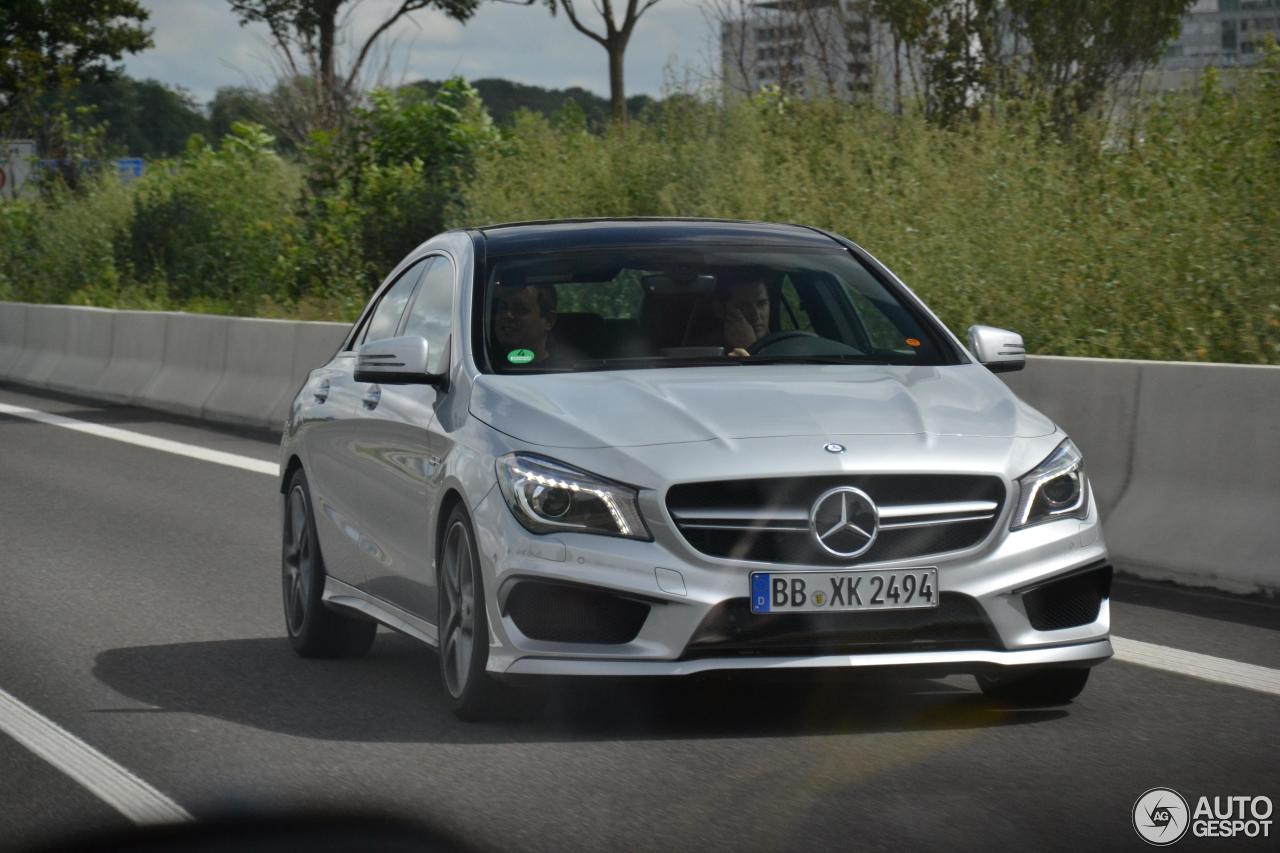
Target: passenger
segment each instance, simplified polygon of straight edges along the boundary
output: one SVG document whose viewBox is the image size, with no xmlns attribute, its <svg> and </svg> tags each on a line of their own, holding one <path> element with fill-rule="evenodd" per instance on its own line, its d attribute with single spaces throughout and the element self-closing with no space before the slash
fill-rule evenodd
<svg viewBox="0 0 1280 853">
<path fill-rule="evenodd" d="M 740 271 L 735 274 L 725 274 L 720 277 L 712 297 L 711 311 L 716 321 L 720 339 L 717 343 L 725 348 L 727 355 L 735 357 L 749 357 L 748 348 L 758 340 L 769 334 L 770 316 L 770 301 L 764 275 L 753 271 Z"/>
<path fill-rule="evenodd" d="M 517 365 L 541 363 L 551 357 L 550 346 L 551 332 L 555 325 L 557 313 L 557 293 L 554 285 L 519 285 L 513 286 L 500 285 L 494 292 L 494 322 L 495 338 L 500 348 L 499 357 Z M 515 354 L 523 349 L 533 353 L 531 361 Z"/>
</svg>

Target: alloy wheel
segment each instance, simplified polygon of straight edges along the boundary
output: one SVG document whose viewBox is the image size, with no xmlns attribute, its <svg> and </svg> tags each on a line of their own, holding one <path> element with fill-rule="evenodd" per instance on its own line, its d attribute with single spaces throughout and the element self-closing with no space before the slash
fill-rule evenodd
<svg viewBox="0 0 1280 853">
<path fill-rule="evenodd" d="M 452 696 L 460 698 L 466 690 L 475 640 L 475 602 L 474 565 L 469 533 L 464 523 L 456 520 L 447 533 L 442 556 L 442 593 L 444 597 L 445 613 L 442 621 L 440 651 L 446 685 Z"/>
<path fill-rule="evenodd" d="M 307 604 L 315 576 L 314 549 L 311 539 L 306 493 L 299 483 L 290 492 L 286 506 L 285 529 L 285 540 L 282 583 L 287 628 L 291 636 L 298 636 L 303 629 L 306 617 Z"/>
</svg>

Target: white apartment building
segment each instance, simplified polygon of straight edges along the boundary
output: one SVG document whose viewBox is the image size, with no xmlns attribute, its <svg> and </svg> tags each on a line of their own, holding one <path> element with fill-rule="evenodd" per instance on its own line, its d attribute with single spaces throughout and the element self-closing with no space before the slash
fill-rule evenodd
<svg viewBox="0 0 1280 853">
<path fill-rule="evenodd" d="M 744 0 L 736 4 L 736 16 L 721 22 L 721 58 L 727 91 L 744 93 L 771 86 L 802 96 L 824 95 L 852 99 L 871 93 L 875 80 L 874 70 L 877 60 L 876 26 L 864 12 L 862 0 Z"/>
<path fill-rule="evenodd" d="M 720 8 L 736 13 L 721 22 L 721 59 L 727 92 L 747 93 L 771 85 L 801 96 L 829 95 L 852 101 L 866 96 L 885 106 L 893 104 L 896 91 L 909 100 L 919 75 L 909 51 L 895 49 L 887 27 L 867 14 L 865 0 L 724 0 Z M 1195 85 L 1205 68 L 1248 68 L 1260 61 L 1262 44 L 1269 37 L 1280 41 L 1280 0 L 1198 0 L 1185 16 L 1179 36 L 1170 42 L 1162 59 L 1142 76 L 1142 91 L 1163 90 Z"/>
</svg>

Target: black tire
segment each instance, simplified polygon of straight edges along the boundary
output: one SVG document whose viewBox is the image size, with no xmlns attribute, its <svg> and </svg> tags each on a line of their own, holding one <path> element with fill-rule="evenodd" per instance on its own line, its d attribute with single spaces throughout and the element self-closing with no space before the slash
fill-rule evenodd
<svg viewBox="0 0 1280 853">
<path fill-rule="evenodd" d="M 286 631 L 295 650 L 301 656 L 311 658 L 330 658 L 361 655 L 368 651 L 375 638 L 377 627 L 375 622 L 331 610 L 322 603 L 322 594 L 326 575 L 317 537 L 311 500 L 305 475 L 299 467 L 291 476 L 284 495 L 282 541 L 282 588 Z"/>
<path fill-rule="evenodd" d="M 976 676 L 980 688 L 984 694 L 990 698 L 1006 704 L 1020 706 L 1044 706 L 1065 704 L 1078 697 L 1086 685 L 1091 670 L 1087 668 L 1055 668 L 1024 673 L 993 675 L 980 674 Z"/>
<path fill-rule="evenodd" d="M 438 655 L 441 681 L 452 713 L 461 720 L 474 721 L 491 717 L 498 707 L 500 687 L 486 672 L 489 647 L 489 635 L 483 578 L 473 529 L 465 508 L 459 503 L 450 513 L 440 533 L 437 584 Z"/>
</svg>

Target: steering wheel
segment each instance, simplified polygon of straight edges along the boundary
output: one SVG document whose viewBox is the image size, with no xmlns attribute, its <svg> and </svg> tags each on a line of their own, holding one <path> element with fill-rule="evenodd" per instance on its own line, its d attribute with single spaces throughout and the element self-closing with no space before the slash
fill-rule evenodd
<svg viewBox="0 0 1280 853">
<path fill-rule="evenodd" d="M 775 345 L 786 341 L 804 337 L 818 337 L 815 333 L 803 330 L 780 330 L 768 334 L 758 339 L 746 349 L 749 354 L 753 356 L 761 354 Z"/>
</svg>

